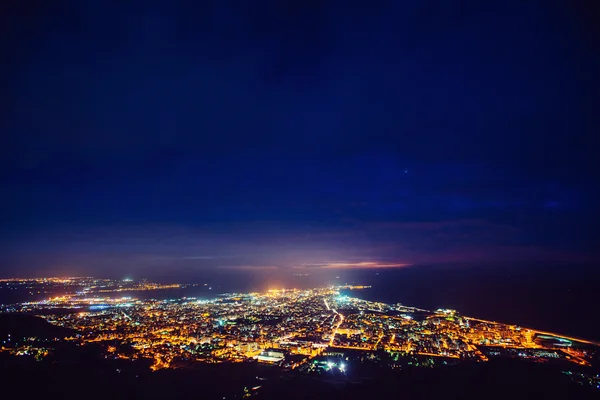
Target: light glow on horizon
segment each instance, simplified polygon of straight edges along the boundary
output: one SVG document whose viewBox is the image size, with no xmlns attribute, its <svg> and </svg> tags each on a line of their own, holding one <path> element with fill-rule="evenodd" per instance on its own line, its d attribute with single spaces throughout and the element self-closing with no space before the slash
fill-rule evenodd
<svg viewBox="0 0 600 400">
<path fill-rule="evenodd" d="M 412 264 L 402 263 L 383 263 L 366 261 L 364 262 L 351 263 L 349 262 L 339 262 L 329 263 L 321 266 L 322 269 L 359 269 L 382 268 L 400 268 L 409 266 Z"/>
</svg>

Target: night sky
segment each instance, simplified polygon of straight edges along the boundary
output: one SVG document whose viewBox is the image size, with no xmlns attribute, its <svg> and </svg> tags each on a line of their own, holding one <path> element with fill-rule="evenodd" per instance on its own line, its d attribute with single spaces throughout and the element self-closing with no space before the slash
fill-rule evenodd
<svg viewBox="0 0 600 400">
<path fill-rule="evenodd" d="M 1 5 L 0 218 L 0 276 L 137 273 L 141 275 L 159 270 L 297 270 L 435 265 L 484 266 L 491 265 L 595 265 L 599 258 L 600 165 L 596 141 L 600 130 L 600 34 L 595 1 L 330 1 L 320 0 L 260 1 L 127 1 L 16 1 Z"/>
</svg>

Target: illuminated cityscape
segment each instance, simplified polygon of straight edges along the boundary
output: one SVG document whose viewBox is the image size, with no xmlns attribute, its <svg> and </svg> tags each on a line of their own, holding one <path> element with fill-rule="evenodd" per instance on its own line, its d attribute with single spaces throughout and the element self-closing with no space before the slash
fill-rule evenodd
<svg viewBox="0 0 600 400">
<path fill-rule="evenodd" d="M 600 131 L 600 0 L 562 1 L 143 1 L 3 1 L 0 186 L 0 392 L 8 399 L 311 400 L 432 399 L 437 400 L 600 399 L 600 320 L 597 316 L 600 275 L 600 158 L 592 140 Z"/>
<path fill-rule="evenodd" d="M 84 278 L 43 278 L 0 281 L 4 290 L 26 290 L 37 293 L 62 293 L 45 299 L 2 306 L 2 314 L 38 315 L 52 325 L 65 329 L 69 336 L 57 337 L 55 341 L 74 343 L 80 346 L 92 343 L 101 344 L 105 358 L 148 360 L 151 371 L 184 367 L 198 363 L 230 363 L 257 362 L 273 365 L 284 370 L 293 370 L 308 374 L 336 374 L 343 377 L 361 360 L 378 359 L 392 369 L 401 369 L 407 366 L 431 367 L 466 362 L 483 363 L 495 358 L 515 358 L 540 363 L 556 363 L 567 373 L 591 367 L 597 357 L 597 343 L 517 326 L 463 316 L 457 310 L 441 309 L 431 311 L 398 304 L 387 304 L 362 300 L 351 295 L 367 286 L 336 286 L 303 290 L 297 289 L 270 290 L 264 293 L 232 293 L 219 295 L 212 299 L 183 298 L 161 299 L 122 296 L 123 292 L 159 291 L 195 285 L 164 285 L 143 281 Z M 42 343 L 35 336 L 16 341 L 9 336 L 2 338 L 2 352 L 42 359 L 53 352 L 52 343 Z M 597 384 L 597 377 L 589 376 L 590 383 Z"/>
</svg>

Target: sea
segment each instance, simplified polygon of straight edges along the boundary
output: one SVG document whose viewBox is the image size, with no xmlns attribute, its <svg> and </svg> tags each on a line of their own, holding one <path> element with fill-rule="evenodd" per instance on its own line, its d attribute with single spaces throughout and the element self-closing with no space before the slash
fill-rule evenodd
<svg viewBox="0 0 600 400">
<path fill-rule="evenodd" d="M 206 271 L 150 271 L 139 277 L 163 283 L 183 283 L 192 285 L 184 288 L 144 292 L 120 292 L 117 296 L 130 296 L 136 298 L 169 298 L 194 297 L 200 299 L 210 299 L 225 293 L 263 292 L 270 289 L 293 288 L 301 289 L 337 285 L 369 285 L 368 289 L 347 291 L 349 295 L 367 300 L 388 303 L 396 303 L 431 310 L 442 308 L 454 309 L 463 315 L 523 326 L 586 339 L 600 341 L 600 320 L 599 313 L 600 275 L 597 268 L 568 266 L 537 266 L 463 267 L 415 266 L 395 269 L 288 271 Z M 38 296 L 24 297 L 0 290 L 0 304 L 36 300 Z"/>
</svg>

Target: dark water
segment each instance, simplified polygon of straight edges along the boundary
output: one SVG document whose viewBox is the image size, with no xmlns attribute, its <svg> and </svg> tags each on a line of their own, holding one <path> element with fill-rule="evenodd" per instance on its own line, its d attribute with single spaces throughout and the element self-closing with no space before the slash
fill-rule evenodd
<svg viewBox="0 0 600 400">
<path fill-rule="evenodd" d="M 306 288 L 345 284 L 372 285 L 371 289 L 350 292 L 353 296 L 388 303 L 400 303 L 427 309 L 448 308 L 456 309 L 465 315 L 520 325 L 600 341 L 600 317 L 598 313 L 600 286 L 600 274 L 594 268 L 560 267 L 445 268 L 439 267 L 411 267 L 400 269 L 357 271 L 315 271 L 306 276 L 296 276 L 288 271 L 279 273 L 239 272 L 211 272 L 175 271 L 167 275 L 163 273 L 147 274 L 146 278 L 165 283 L 195 283 L 199 285 L 182 289 L 145 292 L 117 293 L 117 297 L 128 296 L 139 298 L 166 298 L 195 297 L 203 299 L 216 297 L 219 293 L 261 291 L 280 288 Z M 10 302 L 35 300 L 38 296 L 18 298 L 13 294 Z M 0 303 L 7 303 L 6 293 L 0 293 Z"/>
<path fill-rule="evenodd" d="M 451 308 L 469 316 L 532 327 L 543 330 L 590 339 L 600 339 L 599 323 L 597 309 L 600 304 L 598 297 L 600 286 L 598 275 L 594 270 L 571 268 L 541 268 L 523 269 L 515 268 L 477 269 L 411 268 L 402 270 L 378 272 L 379 274 L 363 276 L 364 283 L 373 285 L 371 290 L 352 292 L 355 296 L 375 301 L 389 302 L 398 302 L 427 309 Z"/>
</svg>

